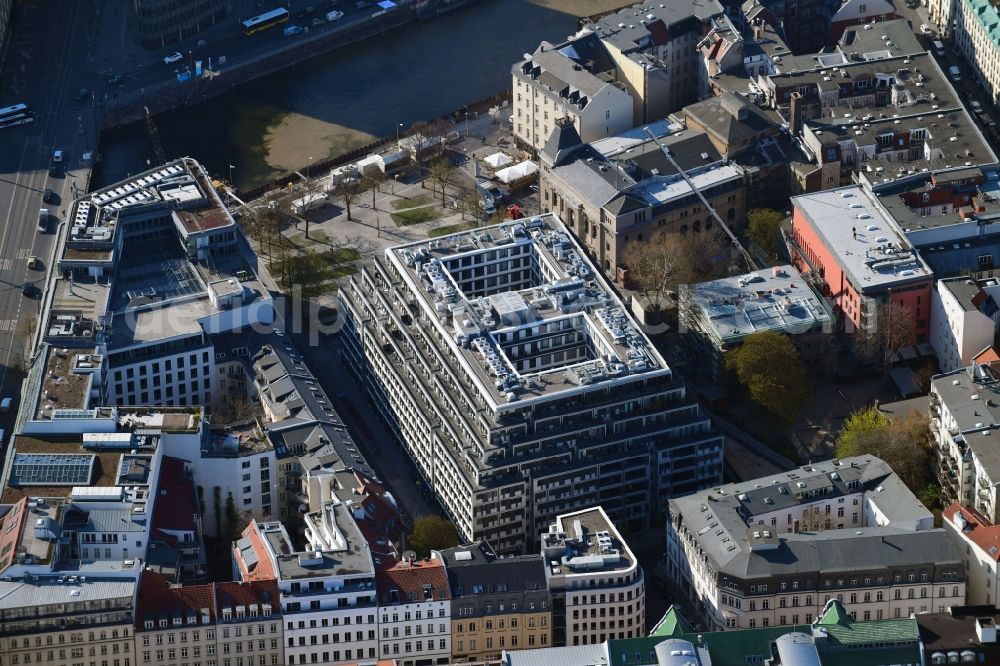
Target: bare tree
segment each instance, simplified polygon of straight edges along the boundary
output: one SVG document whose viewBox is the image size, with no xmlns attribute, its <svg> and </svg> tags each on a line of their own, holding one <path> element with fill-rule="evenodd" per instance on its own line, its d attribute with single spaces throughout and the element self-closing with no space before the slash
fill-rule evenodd
<svg viewBox="0 0 1000 666">
<path fill-rule="evenodd" d="M 449 184 L 451 184 L 454 175 L 451 162 L 446 157 L 438 157 L 429 163 L 428 168 L 428 176 L 432 182 L 436 184 L 440 187 L 443 206 L 445 203 L 446 191 Z"/>
<path fill-rule="evenodd" d="M 915 324 L 912 312 L 898 303 L 879 303 L 875 310 L 873 317 L 869 317 L 868 323 L 859 330 L 858 347 L 861 356 L 870 362 L 879 362 L 886 371 L 891 365 L 897 353 L 904 347 L 913 343 L 915 336 Z"/>
<path fill-rule="evenodd" d="M 716 238 L 709 233 L 684 235 L 668 232 L 662 233 L 647 241 L 632 241 L 626 245 L 623 255 L 624 263 L 627 268 L 627 279 L 636 286 L 655 307 L 659 308 L 668 292 L 676 291 L 679 284 L 700 282 L 722 274 L 719 258 L 724 253 Z"/>
<path fill-rule="evenodd" d="M 475 188 L 463 190 L 458 200 L 460 209 L 463 215 L 463 221 L 465 215 L 470 215 L 475 220 L 479 222 L 482 218 L 481 203 L 482 199 L 481 195 Z"/>
<path fill-rule="evenodd" d="M 352 220 L 351 213 L 351 203 L 354 199 L 362 190 L 361 183 L 356 179 L 350 178 L 339 181 L 335 187 L 334 192 L 336 196 L 340 196 L 344 202 L 348 220 Z"/>
<path fill-rule="evenodd" d="M 362 180 L 362 189 L 371 189 L 372 199 L 372 208 L 376 210 L 376 196 L 381 186 L 386 180 L 386 174 L 377 168 L 371 168 L 364 173 Z"/>
<path fill-rule="evenodd" d="M 213 425 L 224 425 L 252 420 L 263 414 L 262 408 L 259 402 L 251 400 L 244 394 L 234 394 L 223 397 L 217 397 L 212 403 L 212 417 Z"/>
</svg>

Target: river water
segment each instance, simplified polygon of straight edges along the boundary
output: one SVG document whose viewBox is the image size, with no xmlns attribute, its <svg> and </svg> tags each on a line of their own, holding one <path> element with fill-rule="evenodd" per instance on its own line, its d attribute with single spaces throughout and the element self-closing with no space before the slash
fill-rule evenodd
<svg viewBox="0 0 1000 666">
<path fill-rule="evenodd" d="M 167 159 L 187 155 L 200 160 L 213 175 L 228 176 L 228 165 L 234 165 L 233 178 L 239 188 L 245 188 L 367 143 L 374 137 L 392 135 L 399 123 L 405 128 L 419 121 L 439 116 L 511 87 L 510 66 L 525 53 L 533 51 L 542 40 L 558 41 L 575 31 L 577 16 L 591 14 L 624 4 L 622 0 L 478 0 L 475 4 L 439 18 L 411 24 L 377 38 L 343 48 L 280 73 L 265 77 L 197 107 L 159 116 L 156 121 Z M 146 168 L 147 160 L 155 161 L 144 125 L 139 124 L 106 132 L 102 138 L 102 163 L 91 186 L 103 186 Z"/>
</svg>

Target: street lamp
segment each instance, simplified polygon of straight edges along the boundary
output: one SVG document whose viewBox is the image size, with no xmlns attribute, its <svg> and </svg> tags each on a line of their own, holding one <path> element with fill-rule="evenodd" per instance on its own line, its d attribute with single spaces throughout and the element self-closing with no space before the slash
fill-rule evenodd
<svg viewBox="0 0 1000 666">
<path fill-rule="evenodd" d="M 398 147 L 399 139 L 399 129 L 403 127 L 403 123 L 397 123 L 396 132 L 397 147 Z"/>
</svg>

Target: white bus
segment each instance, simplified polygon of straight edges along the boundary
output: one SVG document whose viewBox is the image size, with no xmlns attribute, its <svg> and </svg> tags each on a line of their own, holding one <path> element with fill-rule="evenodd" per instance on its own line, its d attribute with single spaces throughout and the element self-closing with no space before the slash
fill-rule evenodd
<svg viewBox="0 0 1000 666">
<path fill-rule="evenodd" d="M 17 104 L 0 109 L 0 128 L 10 127 L 17 125 L 29 123 L 34 120 L 33 113 L 27 105 L 23 104 Z"/>
<path fill-rule="evenodd" d="M 242 32 L 246 35 L 250 35 L 256 32 L 287 22 L 289 18 L 289 13 L 287 9 L 282 8 L 278 8 L 257 16 L 241 21 Z"/>
</svg>

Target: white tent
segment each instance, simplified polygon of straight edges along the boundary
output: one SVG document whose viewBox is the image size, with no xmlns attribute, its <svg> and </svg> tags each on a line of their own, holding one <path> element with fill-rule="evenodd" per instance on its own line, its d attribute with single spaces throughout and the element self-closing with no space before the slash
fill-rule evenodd
<svg viewBox="0 0 1000 666">
<path fill-rule="evenodd" d="M 494 174 L 496 179 L 505 184 L 509 184 L 529 178 L 538 173 L 538 166 L 532 161 L 525 161 L 521 163 L 502 169 Z"/>
<path fill-rule="evenodd" d="M 486 157 L 484 161 L 488 166 L 494 169 L 499 169 L 513 164 L 513 160 L 508 156 L 500 151 Z"/>
</svg>

